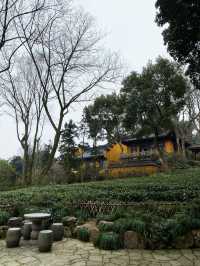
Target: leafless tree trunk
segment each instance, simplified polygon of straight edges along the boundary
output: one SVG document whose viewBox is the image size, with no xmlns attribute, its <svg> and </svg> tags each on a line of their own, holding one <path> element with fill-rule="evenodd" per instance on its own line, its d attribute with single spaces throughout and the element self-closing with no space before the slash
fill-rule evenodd
<svg viewBox="0 0 200 266">
<path fill-rule="evenodd" d="M 100 46 L 101 37 L 97 34 L 91 17 L 84 13 L 73 8 L 60 9 L 58 4 L 57 9 L 52 12 L 48 18 L 46 25 L 38 26 L 37 41 L 35 42 L 28 40 L 24 45 L 32 60 L 35 66 L 41 86 L 43 90 L 43 103 L 46 114 L 51 125 L 54 130 L 54 137 L 52 149 L 48 163 L 43 172 L 45 176 L 52 165 L 58 146 L 65 116 L 69 114 L 69 111 L 72 104 L 77 103 L 88 93 L 97 86 L 101 87 L 108 83 L 115 81 L 119 74 L 120 66 L 116 55 L 105 54 L 103 49 Z M 23 34 L 26 40 L 27 32 L 22 23 Z M 41 70 L 41 65 L 43 66 Z"/>
<path fill-rule="evenodd" d="M 11 116 L 15 119 L 16 125 L 17 137 L 20 143 L 24 153 L 24 178 L 26 185 L 31 184 L 32 180 L 32 176 L 34 163 L 38 139 L 41 137 L 42 124 L 44 120 L 44 114 L 43 112 L 44 108 L 42 100 L 42 91 L 36 74 L 33 68 L 32 62 L 29 61 L 25 58 L 20 58 L 20 63 L 16 64 L 16 67 L 11 71 L 7 71 L 7 75 L 5 76 L 3 84 L 2 95 L 5 102 L 8 107 L 8 111 Z"/>
</svg>

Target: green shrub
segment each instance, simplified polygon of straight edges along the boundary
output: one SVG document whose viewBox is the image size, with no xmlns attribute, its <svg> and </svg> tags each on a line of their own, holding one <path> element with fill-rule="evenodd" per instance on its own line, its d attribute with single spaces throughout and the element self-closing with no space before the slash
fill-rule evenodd
<svg viewBox="0 0 200 266">
<path fill-rule="evenodd" d="M 180 169 L 186 169 L 190 167 L 191 167 L 191 161 L 190 161 L 182 156 L 178 154 L 173 154 L 169 155 L 165 154 L 165 158 L 167 162 L 169 167 L 171 168 Z"/>
<path fill-rule="evenodd" d="M 0 211 L 0 226 L 8 224 L 7 223 L 9 218 L 11 217 L 10 213 L 9 213 L 6 211 Z"/>
<path fill-rule="evenodd" d="M 133 220 L 131 225 L 131 229 L 137 232 L 138 233 L 143 234 L 141 235 L 146 235 L 144 234 L 148 231 L 146 231 L 146 227 L 147 227 L 145 222 L 139 219 L 134 219 L 136 220 Z"/>
<path fill-rule="evenodd" d="M 15 184 L 16 178 L 16 174 L 15 170 L 8 161 L 4 160 L 0 160 L 0 188 L 4 189 L 4 187 L 8 187 Z"/>
<path fill-rule="evenodd" d="M 90 238 L 90 234 L 88 229 L 83 227 L 79 229 L 78 228 L 77 234 L 77 238 L 82 241 L 87 242 L 88 242 Z"/>
<path fill-rule="evenodd" d="M 83 222 L 89 219 L 90 217 L 91 219 L 91 217 L 88 211 L 86 210 L 80 209 L 75 211 L 75 216 L 79 218 L 77 219 L 82 222 Z"/>
<path fill-rule="evenodd" d="M 98 227 L 101 232 L 108 232 L 113 231 L 114 227 L 114 224 L 110 223 L 106 223 L 104 224 L 99 224 Z"/>
<path fill-rule="evenodd" d="M 128 218 L 129 219 L 122 218 L 120 219 L 119 219 L 114 222 L 114 226 L 113 231 L 117 233 L 122 234 L 127 231 L 132 229 L 132 219 Z"/>
<path fill-rule="evenodd" d="M 117 250 L 121 248 L 122 248 L 122 242 L 119 235 L 117 233 L 111 232 L 107 232 L 105 233 L 101 233 L 98 238 L 95 244 L 95 246 L 99 247 L 100 249 L 109 250 Z"/>
</svg>

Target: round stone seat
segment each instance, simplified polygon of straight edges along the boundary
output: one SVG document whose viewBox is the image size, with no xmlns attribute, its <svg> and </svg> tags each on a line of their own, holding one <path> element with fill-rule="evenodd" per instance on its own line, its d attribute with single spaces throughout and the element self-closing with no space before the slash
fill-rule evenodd
<svg viewBox="0 0 200 266">
<path fill-rule="evenodd" d="M 62 223 L 54 223 L 51 225 L 51 229 L 53 232 L 53 240 L 56 241 L 61 241 L 63 239 L 64 235 L 64 227 Z"/>
<path fill-rule="evenodd" d="M 42 252 L 47 252 L 51 251 L 53 240 L 53 234 L 52 230 L 43 230 L 39 232 L 38 243 L 39 251 Z"/>
<path fill-rule="evenodd" d="M 6 239 L 6 245 L 9 249 L 10 248 L 18 247 L 19 245 L 21 234 L 21 228 L 16 228 L 12 227 L 14 228 L 9 228 L 7 232 Z"/>
</svg>

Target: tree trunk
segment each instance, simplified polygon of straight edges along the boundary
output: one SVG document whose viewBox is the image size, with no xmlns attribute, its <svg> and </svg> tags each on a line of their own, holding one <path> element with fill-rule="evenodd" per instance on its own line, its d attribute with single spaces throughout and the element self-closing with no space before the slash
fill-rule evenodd
<svg viewBox="0 0 200 266">
<path fill-rule="evenodd" d="M 186 159 L 186 154 L 185 143 L 184 139 L 181 139 L 181 147 L 183 159 Z"/>
<path fill-rule="evenodd" d="M 156 127 L 154 130 L 155 137 L 154 142 L 155 140 L 155 145 L 159 159 L 162 167 L 165 168 L 167 167 L 165 166 L 167 166 L 165 161 L 162 155 L 162 152 L 159 145 L 159 137 L 158 130 Z"/>
<path fill-rule="evenodd" d="M 52 166 L 54 159 L 59 143 L 61 134 L 61 130 L 63 121 L 63 116 L 64 118 L 63 113 L 60 117 L 59 123 L 55 134 L 53 145 L 50 155 L 48 159 L 47 164 L 43 169 L 41 174 L 43 175 L 41 176 L 45 176 L 47 175 L 49 171 Z"/>
<path fill-rule="evenodd" d="M 29 158 L 28 147 L 29 146 L 25 145 L 24 150 L 24 158 L 23 173 L 24 181 L 26 185 L 30 185 L 32 180 L 31 179 L 29 169 Z"/>
<path fill-rule="evenodd" d="M 95 154 L 95 159 L 93 163 L 94 170 L 95 180 L 97 179 L 97 164 L 96 166 L 97 162 L 96 160 L 97 152 L 97 141 L 95 136 L 93 144 L 93 149 L 95 153 L 94 156 Z"/>
</svg>

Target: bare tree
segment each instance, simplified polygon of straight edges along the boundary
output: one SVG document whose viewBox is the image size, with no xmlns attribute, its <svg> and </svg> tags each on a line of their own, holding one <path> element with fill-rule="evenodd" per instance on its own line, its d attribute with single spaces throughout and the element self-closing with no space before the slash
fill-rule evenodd
<svg viewBox="0 0 200 266">
<path fill-rule="evenodd" d="M 200 131 L 200 94 L 199 90 L 194 89 L 194 88 L 190 82 L 188 80 L 188 89 L 185 98 L 185 106 L 174 120 L 173 123 L 177 141 L 178 148 L 178 152 L 184 156 L 182 157 L 186 157 L 186 154 L 185 143 L 190 143 L 192 142 L 192 138 L 195 132 L 199 135 Z"/>
<path fill-rule="evenodd" d="M 105 54 L 104 49 L 101 48 L 101 37 L 97 32 L 92 18 L 81 10 L 74 9 L 74 7 L 63 9 L 63 5 L 59 10 L 59 4 L 56 9 L 50 15 L 51 23 L 49 19 L 44 31 L 44 25 L 38 25 L 37 40 L 33 43 L 31 39 L 27 41 L 24 45 L 34 63 L 43 92 L 42 98 L 45 111 L 49 121 L 54 131 L 54 137 L 52 149 L 47 165 L 43 171 L 43 174 L 47 174 L 53 162 L 55 154 L 57 150 L 62 129 L 64 118 L 69 112 L 71 105 L 80 101 L 94 88 L 99 87 L 105 87 L 106 83 L 114 82 L 118 76 L 121 68 L 116 54 Z M 21 26 L 23 30 L 24 37 L 26 38 L 27 32 L 22 23 Z M 51 107 L 53 103 L 54 108 Z"/>
<path fill-rule="evenodd" d="M 45 9 L 45 0 L 0 0 L 0 57 L 1 61 L 0 68 L 0 73 L 4 72 L 9 69 L 11 65 L 11 61 L 13 57 L 19 49 L 19 48 L 23 46 L 23 43 L 27 41 L 20 33 L 20 26 L 19 21 L 23 20 L 24 28 L 29 31 L 29 35 L 25 36 L 29 39 L 33 37 L 35 33 L 35 28 L 33 27 L 33 23 L 40 12 Z"/>
<path fill-rule="evenodd" d="M 23 150 L 24 156 L 24 180 L 27 185 L 31 184 L 32 178 L 33 170 L 37 148 L 37 144 L 41 138 L 44 120 L 44 108 L 42 98 L 43 93 L 39 82 L 38 77 L 31 61 L 21 57 L 20 60 L 14 69 L 7 71 L 7 74 L 2 85 L 2 95 L 5 102 L 9 109 L 8 110 L 9 114 L 15 119 L 16 125 L 17 137 L 20 143 Z"/>
</svg>

